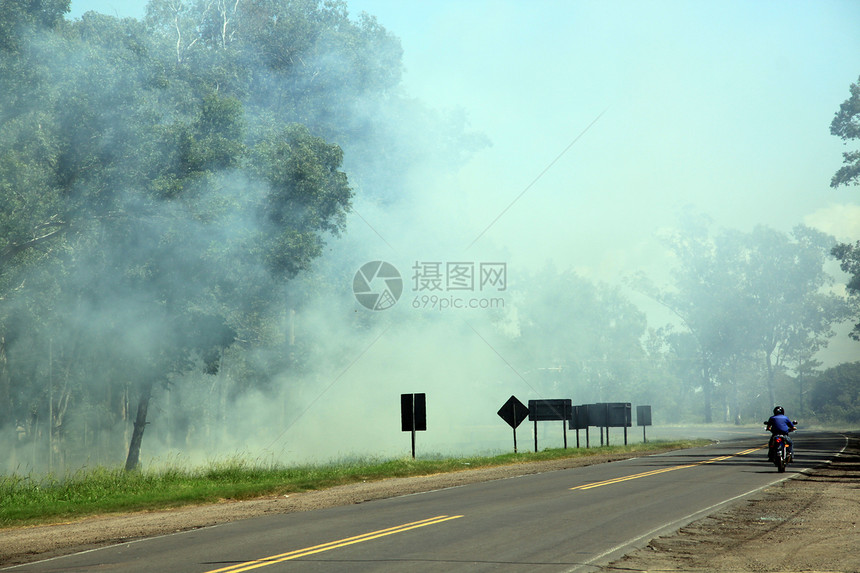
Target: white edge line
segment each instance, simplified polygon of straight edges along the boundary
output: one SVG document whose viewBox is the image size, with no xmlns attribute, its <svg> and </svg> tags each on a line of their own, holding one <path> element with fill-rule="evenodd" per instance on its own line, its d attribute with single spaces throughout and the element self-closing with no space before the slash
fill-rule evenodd
<svg viewBox="0 0 860 573">
<path fill-rule="evenodd" d="M 571 573 L 585 567 L 598 567 L 593 564 L 621 550 L 638 548 L 637 543 L 645 539 L 651 539 L 663 533 L 676 530 L 683 526 L 709 514 L 723 506 L 755 493 L 761 490 L 789 479 L 794 476 L 787 476 L 779 480 L 769 483 L 697 511 L 681 518 L 663 524 L 643 534 L 615 546 L 567 571 L 567 573 Z"/>
<path fill-rule="evenodd" d="M 626 550 L 624 554 L 633 549 L 639 548 L 638 543 L 645 539 L 649 540 L 662 534 L 674 531 L 696 520 L 706 516 L 723 506 L 756 493 L 769 487 L 776 485 L 805 473 L 814 468 L 806 468 L 795 473 L 782 478 L 702 509 L 683 517 L 666 523 L 643 534 L 617 545 L 594 557 L 566 571 L 566 573 L 572 573 L 585 567 L 598 568 L 595 563 L 604 559 L 619 551 Z M 847 436 L 843 435 L 844 443 L 837 456 L 843 453 L 849 442 Z M 826 461 L 824 465 L 831 463 L 831 459 Z"/>
</svg>

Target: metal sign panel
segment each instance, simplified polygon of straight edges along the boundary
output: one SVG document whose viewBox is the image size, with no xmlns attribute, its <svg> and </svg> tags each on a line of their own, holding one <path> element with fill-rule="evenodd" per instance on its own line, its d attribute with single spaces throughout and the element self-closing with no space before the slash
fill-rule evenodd
<svg viewBox="0 0 860 573">
<path fill-rule="evenodd" d="M 413 427 L 413 394 L 401 394 L 401 431 L 412 431 Z"/>
<path fill-rule="evenodd" d="M 637 426 L 648 426 L 652 425 L 651 412 L 651 405 L 641 405 L 637 407 Z"/>
<path fill-rule="evenodd" d="M 585 405 L 572 406 L 571 412 L 571 416 L 569 419 L 569 429 L 574 430 L 587 429 L 589 423 L 587 408 Z"/>
<path fill-rule="evenodd" d="M 423 393 L 415 394 L 401 394 L 401 427 L 402 431 L 426 431 L 426 395 Z"/>
<path fill-rule="evenodd" d="M 607 412 L 608 418 L 607 423 L 607 427 L 628 427 L 632 426 L 631 403 L 607 403 Z"/>
<path fill-rule="evenodd" d="M 595 404 L 588 404 L 585 406 L 587 410 L 587 418 L 589 426 L 606 427 L 608 422 L 607 403 L 597 403 Z"/>
<path fill-rule="evenodd" d="M 515 429 L 529 416 L 529 410 L 526 405 L 525 405 L 514 396 L 511 396 L 497 413 L 508 425 Z"/>
<path fill-rule="evenodd" d="M 529 413 L 529 421 L 556 421 L 554 420 L 564 421 L 569 420 L 570 416 L 572 401 L 571 399 L 550 399 L 546 400 L 530 400 L 528 405 Z"/>
<path fill-rule="evenodd" d="M 414 408 L 415 430 L 418 431 L 427 431 L 426 410 L 426 393 L 416 393 L 414 396 Z"/>
</svg>

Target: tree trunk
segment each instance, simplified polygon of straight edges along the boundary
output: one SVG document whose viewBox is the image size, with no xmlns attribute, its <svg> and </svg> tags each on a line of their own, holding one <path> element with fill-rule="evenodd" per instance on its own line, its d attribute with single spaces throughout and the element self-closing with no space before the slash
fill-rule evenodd
<svg viewBox="0 0 860 573">
<path fill-rule="evenodd" d="M 737 362 L 732 361 L 730 371 L 731 375 L 730 402 L 729 406 L 732 420 L 735 425 L 741 425 L 741 421 L 740 408 L 738 396 L 738 385 Z"/>
<path fill-rule="evenodd" d="M 147 382 L 142 390 L 138 404 L 137 415 L 134 423 L 134 427 L 129 447 L 128 455 L 125 466 L 125 471 L 131 471 L 137 469 L 139 465 L 140 449 L 145 428 L 147 424 L 146 418 L 153 385 L 152 382 Z"/>
<path fill-rule="evenodd" d="M 774 367 L 771 356 L 772 352 L 766 352 L 767 384 L 767 388 L 770 400 L 770 407 L 773 408 L 776 404 L 776 400 L 774 388 L 774 377 L 775 379 Z"/>
<path fill-rule="evenodd" d="M 708 424 L 712 423 L 712 408 L 711 401 L 712 381 L 707 358 L 703 354 L 702 361 L 702 376 L 704 405 L 704 423 Z"/>
<path fill-rule="evenodd" d="M 6 353 L 6 348 L 5 337 L 0 336 L 0 426 L 15 422 L 17 425 L 17 420 L 12 419 L 13 408 L 12 405 L 12 399 L 11 382 L 8 371 Z"/>
</svg>

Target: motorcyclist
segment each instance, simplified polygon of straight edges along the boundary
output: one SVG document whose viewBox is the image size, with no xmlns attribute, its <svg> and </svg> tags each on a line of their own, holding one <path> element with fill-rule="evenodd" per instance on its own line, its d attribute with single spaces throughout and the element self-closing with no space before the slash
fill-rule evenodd
<svg viewBox="0 0 860 573">
<path fill-rule="evenodd" d="M 784 409 L 780 406 L 776 406 L 773 411 L 773 415 L 768 419 L 766 428 L 772 435 L 769 444 L 769 452 L 768 459 L 773 462 L 774 446 L 774 437 L 777 435 L 783 435 L 789 447 L 789 455 L 793 457 L 793 443 L 788 434 L 796 429 L 794 424 L 784 413 Z"/>
</svg>

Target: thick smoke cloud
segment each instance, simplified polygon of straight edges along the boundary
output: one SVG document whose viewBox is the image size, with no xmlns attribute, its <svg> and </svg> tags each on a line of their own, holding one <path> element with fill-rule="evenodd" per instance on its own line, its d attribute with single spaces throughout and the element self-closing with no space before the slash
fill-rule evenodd
<svg viewBox="0 0 860 573">
<path fill-rule="evenodd" d="M 328 74 L 294 79 L 259 73 L 243 119 L 251 129 L 272 119 L 261 112 L 273 101 L 293 100 L 294 119 L 345 151 L 342 167 L 355 194 L 343 234 L 327 237 L 322 255 L 290 281 L 274 280 L 260 259 L 248 255 L 249 238 L 260 232 L 261 219 L 236 205 L 263 203 L 268 188 L 246 173 L 222 168 L 187 203 L 156 205 L 120 195 L 116 203 L 145 227 L 130 244 L 121 236 L 104 238 L 89 256 L 61 268 L 40 268 L 26 279 L 32 285 L 53 272 L 69 273 L 70 294 L 51 293 L 63 322 L 7 341 L 7 355 L 21 357 L 27 348 L 49 358 L 33 361 L 33 379 L 57 381 L 58 386 L 33 395 L 34 404 L 59 397 L 61 371 L 46 373 L 86 347 L 86 359 L 74 362 L 76 387 L 68 389 L 68 430 L 84 463 L 122 463 L 135 407 L 134 382 L 152 375 L 151 362 L 164 348 L 226 327 L 234 343 L 214 354 L 215 342 L 185 355 L 189 368 L 169 369 L 153 396 L 142 452 L 146 465 L 180 459 L 194 463 L 235 455 L 280 463 L 321 462 L 338 458 L 406 455 L 410 439 L 399 431 L 399 393 L 427 392 L 430 427 L 417 438 L 420 454 L 509 451 L 511 430 L 494 413 L 506 399 L 572 397 L 577 404 L 600 400 L 654 403 L 658 420 L 698 421 L 696 390 L 689 384 L 675 397 L 660 390 L 667 372 L 686 379 L 696 374 L 683 356 L 671 355 L 654 331 L 672 317 L 621 280 L 644 267 L 657 282 L 668 282 L 673 259 L 654 237 L 660 229 L 675 225 L 684 205 L 716 213 L 720 225 L 750 228 L 759 221 L 788 230 L 803 218 L 844 240 L 845 224 L 835 224 L 820 200 L 798 199 L 803 207 L 781 211 L 786 202 L 824 191 L 796 189 L 797 173 L 773 165 L 797 164 L 803 150 L 793 147 L 783 158 L 764 149 L 776 140 L 805 139 L 777 122 L 767 106 L 788 87 L 782 80 L 759 83 L 751 96 L 744 89 L 768 60 L 760 55 L 734 77 L 727 70 L 753 52 L 736 53 L 713 35 L 698 40 L 704 14 L 679 15 L 665 7 L 643 27 L 633 5 L 622 16 L 579 4 L 570 11 L 556 3 L 538 10 L 514 4 L 458 6 L 444 4 L 425 19 L 444 40 L 433 43 L 404 9 L 357 3 L 350 13 L 366 8 L 403 41 L 406 83 L 364 95 L 337 83 L 355 64 L 322 45 L 301 64 Z M 428 265 L 505 263 L 506 288 L 425 291 L 417 286 Z M 368 261 L 390 261 L 400 272 L 405 290 L 394 308 L 373 312 L 358 304 L 352 289 L 355 272 Z M 177 329 L 172 309 L 150 304 L 162 293 L 204 310 L 214 277 L 224 285 L 251 284 L 250 297 L 226 302 L 237 310 L 218 308 L 228 323 L 193 323 Z M 83 67 L 78 93 L 121 93 L 139 87 L 140 78 L 106 78 L 79 52 L 56 64 Z M 143 292 L 125 275 L 93 275 L 138 259 L 141 276 L 156 253 L 160 275 Z M 832 97 L 821 117 L 802 117 L 826 136 L 826 123 L 852 75 L 821 78 Z M 48 443 L 42 438 L 25 454 L 22 448 L 10 469 L 47 466 Z M 443 300 L 492 300 L 494 308 L 440 309 Z M 830 168 L 815 154 L 815 167 L 803 173 L 804 184 L 818 177 L 825 189 Z M 122 143 L 123 133 L 106 131 L 105 148 Z M 260 323 L 239 319 L 238 309 L 259 311 Z M 727 76 L 734 82 L 726 97 L 713 95 Z M 560 435 L 541 435 L 544 445 L 560 445 Z M 82 413 L 89 403 L 103 405 L 105 412 Z M 732 126 L 752 122 L 750 132 L 735 133 Z M 742 25 L 747 50 L 754 27 Z M 599 40 L 584 30 L 591 25 L 603 35 Z M 773 134 L 753 141 L 751 132 Z M 632 34 L 639 45 L 620 42 Z"/>
</svg>

